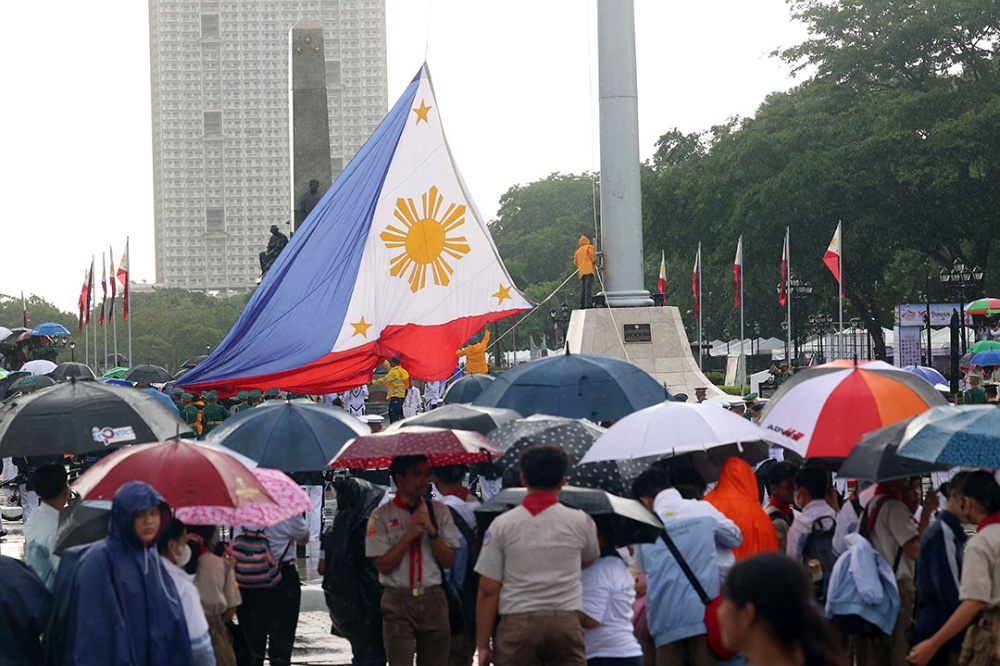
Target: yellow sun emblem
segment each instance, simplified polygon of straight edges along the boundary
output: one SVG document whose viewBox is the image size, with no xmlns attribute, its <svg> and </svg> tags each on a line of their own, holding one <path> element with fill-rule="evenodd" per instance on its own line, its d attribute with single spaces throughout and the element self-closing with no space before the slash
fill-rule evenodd
<svg viewBox="0 0 1000 666">
<path fill-rule="evenodd" d="M 464 224 L 466 206 L 452 203 L 439 217 L 444 198 L 433 185 L 422 197 L 422 212 L 418 213 L 414 200 L 410 198 L 398 198 L 394 215 L 405 227 L 401 229 L 390 224 L 379 236 L 389 250 L 402 248 L 402 252 L 390 259 L 390 274 L 395 277 L 405 277 L 414 293 L 426 286 L 427 270 L 431 269 L 434 283 L 440 286 L 448 286 L 453 269 L 444 254 L 458 260 L 471 250 L 464 236 L 448 236 L 449 232 Z"/>
</svg>

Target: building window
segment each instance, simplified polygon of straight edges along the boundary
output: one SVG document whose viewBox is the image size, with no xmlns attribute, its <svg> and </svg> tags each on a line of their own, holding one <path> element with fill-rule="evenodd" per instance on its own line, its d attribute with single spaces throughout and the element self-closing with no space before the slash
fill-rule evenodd
<svg viewBox="0 0 1000 666">
<path fill-rule="evenodd" d="M 208 208 L 206 211 L 206 232 L 211 233 L 223 233 L 225 229 L 224 212 L 222 208 Z"/>
<path fill-rule="evenodd" d="M 222 111 L 204 111 L 204 135 L 222 135 Z"/>
<path fill-rule="evenodd" d="M 220 18 L 219 14 L 201 14 L 201 38 L 218 38 L 220 35 Z"/>
<path fill-rule="evenodd" d="M 341 79 L 340 60 L 327 60 L 325 64 L 327 88 L 338 87 L 341 85 Z"/>
</svg>

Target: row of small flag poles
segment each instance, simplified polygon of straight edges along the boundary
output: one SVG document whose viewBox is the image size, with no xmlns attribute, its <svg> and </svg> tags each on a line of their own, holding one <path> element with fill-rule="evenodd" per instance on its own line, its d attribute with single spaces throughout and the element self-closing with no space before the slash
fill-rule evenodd
<svg viewBox="0 0 1000 666">
<path fill-rule="evenodd" d="M 841 244 L 842 226 L 839 222 L 822 260 L 834 276 L 839 286 L 839 329 L 843 330 L 843 308 L 844 288 Z M 789 349 L 792 349 L 791 302 L 789 296 L 790 264 L 790 231 L 786 228 L 781 257 L 778 300 L 781 305 L 787 308 L 787 330 Z M 735 287 L 734 306 L 741 314 L 741 340 L 745 338 L 744 331 L 743 274 L 744 270 L 742 234 L 738 241 L 733 267 Z M 691 286 L 694 304 L 693 312 L 695 321 L 698 325 L 698 338 L 700 342 L 703 338 L 701 328 L 702 323 L 701 310 L 701 244 L 699 242 L 692 271 Z M 665 255 L 661 250 L 661 259 L 658 281 L 658 289 L 666 303 L 666 274 Z M 745 361 L 742 372 L 745 380 Z M 699 352 L 699 366 L 702 359 Z"/>
<path fill-rule="evenodd" d="M 102 276 L 101 280 L 102 298 L 97 324 L 93 331 L 94 343 L 94 357 L 97 361 L 97 327 L 104 328 L 104 358 L 106 364 L 107 356 L 107 330 L 104 326 L 105 322 L 111 323 L 113 330 L 113 342 L 116 365 L 118 360 L 117 329 L 114 311 L 118 293 L 118 285 L 121 284 L 122 302 L 122 319 L 128 323 L 128 357 L 131 364 L 132 350 L 131 321 L 129 317 L 129 241 L 127 237 L 125 250 L 116 270 L 113 249 L 109 246 L 109 254 L 102 253 Z M 83 284 L 78 300 L 78 333 L 83 334 L 85 328 L 89 326 L 91 318 L 91 312 L 96 309 L 95 278 L 95 257 L 92 257 L 91 265 L 85 271 Z M 89 366 L 89 336 L 84 335 L 86 361 Z M 110 308 L 108 304 L 108 289 L 110 283 Z"/>
</svg>

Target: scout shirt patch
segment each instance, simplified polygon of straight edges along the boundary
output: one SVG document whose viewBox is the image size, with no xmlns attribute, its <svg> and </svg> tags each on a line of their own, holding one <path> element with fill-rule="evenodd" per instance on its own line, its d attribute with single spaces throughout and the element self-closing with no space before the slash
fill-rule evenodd
<svg viewBox="0 0 1000 666">
<path fill-rule="evenodd" d="M 376 520 L 373 516 L 368 520 L 366 532 L 366 537 L 371 537 L 376 535 L 377 531 L 375 526 Z"/>
<path fill-rule="evenodd" d="M 396 528 L 400 526 L 400 522 L 399 519 L 394 519 L 389 520 L 387 527 L 391 529 Z"/>
</svg>

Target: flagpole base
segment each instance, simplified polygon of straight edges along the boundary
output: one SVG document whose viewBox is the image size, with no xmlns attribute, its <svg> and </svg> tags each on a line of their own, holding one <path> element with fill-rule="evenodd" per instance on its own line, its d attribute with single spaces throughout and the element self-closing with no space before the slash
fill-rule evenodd
<svg viewBox="0 0 1000 666">
<path fill-rule="evenodd" d="M 597 294 L 598 298 L 603 300 L 609 307 L 617 308 L 622 307 L 650 307 L 655 304 L 648 291 L 644 290 L 633 291 L 601 292 Z"/>
</svg>

